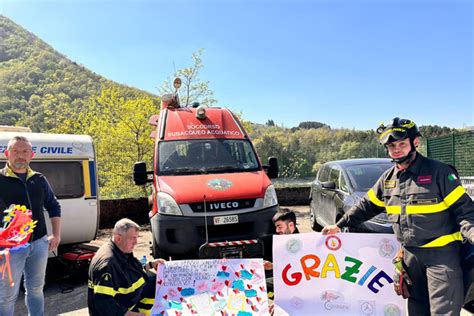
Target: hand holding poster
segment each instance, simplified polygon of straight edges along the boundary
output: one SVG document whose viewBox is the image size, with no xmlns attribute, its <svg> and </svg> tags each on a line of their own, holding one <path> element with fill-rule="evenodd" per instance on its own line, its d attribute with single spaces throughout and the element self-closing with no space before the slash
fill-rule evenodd
<svg viewBox="0 0 474 316">
<path fill-rule="evenodd" d="M 361 315 L 365 316 L 378 315 L 404 315 L 405 305 L 403 299 L 395 294 L 392 282 L 393 266 L 391 262 L 400 246 L 394 235 L 388 234 L 359 234 L 347 233 L 332 235 L 323 235 L 319 233 L 308 233 L 306 234 L 278 235 L 274 237 L 273 245 L 275 297 L 275 303 L 291 315 Z"/>
<path fill-rule="evenodd" d="M 262 259 L 215 259 L 213 260 L 184 260 L 167 262 L 159 266 L 157 273 L 157 279 L 155 300 L 151 315 L 202 315 L 237 316 L 268 315 L 268 302 L 265 278 Z"/>
</svg>

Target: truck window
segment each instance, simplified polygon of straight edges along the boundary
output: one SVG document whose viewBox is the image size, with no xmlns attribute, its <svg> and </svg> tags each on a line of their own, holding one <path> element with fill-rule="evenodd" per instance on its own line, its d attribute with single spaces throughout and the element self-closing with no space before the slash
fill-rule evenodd
<svg viewBox="0 0 474 316">
<path fill-rule="evenodd" d="M 76 198 L 84 196 L 84 187 L 83 170 L 81 162 L 75 161 L 69 162 L 63 161 L 65 162 L 41 162 L 31 162 L 30 165 L 32 169 L 45 175 L 49 182 L 55 194 L 58 199 Z"/>
<path fill-rule="evenodd" d="M 158 165 L 157 172 L 162 175 L 169 174 L 185 174 L 208 173 L 254 171 L 260 168 L 257 157 L 249 141 L 240 139 L 196 139 L 194 140 L 164 141 L 159 143 L 158 150 Z"/>
</svg>

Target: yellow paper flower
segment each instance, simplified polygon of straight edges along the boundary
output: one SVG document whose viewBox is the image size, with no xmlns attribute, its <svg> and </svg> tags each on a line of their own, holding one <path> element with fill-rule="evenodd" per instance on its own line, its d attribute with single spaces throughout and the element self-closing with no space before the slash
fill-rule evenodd
<svg viewBox="0 0 474 316">
<path fill-rule="evenodd" d="M 36 225 L 37 221 L 30 220 L 30 221 L 23 225 L 20 230 L 20 233 L 31 233 L 33 232 L 33 228 L 37 226 Z"/>
</svg>

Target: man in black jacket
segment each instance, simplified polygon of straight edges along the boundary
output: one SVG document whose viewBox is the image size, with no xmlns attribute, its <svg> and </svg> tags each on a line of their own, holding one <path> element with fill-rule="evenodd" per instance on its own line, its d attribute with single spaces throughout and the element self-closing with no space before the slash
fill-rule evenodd
<svg viewBox="0 0 474 316">
<path fill-rule="evenodd" d="M 32 218 L 38 222 L 29 241 L 29 246 L 10 250 L 10 265 L 12 272 L 13 288 L 6 282 L 0 281 L 0 315 L 10 316 L 14 314 L 14 309 L 19 290 L 21 277 L 24 276 L 24 284 L 26 291 L 26 304 L 30 315 L 44 315 L 44 299 L 43 290 L 48 254 L 48 250 L 52 251 L 56 250 L 60 242 L 60 219 L 61 211 L 60 206 L 54 195 L 50 186 L 44 175 L 34 171 L 28 166 L 34 155 L 30 141 L 24 136 L 15 136 L 10 140 L 4 153 L 7 159 L 6 166 L 0 170 L 0 216 L 3 220 L 3 211 L 12 204 L 24 205 L 32 211 Z M 45 208 L 48 212 L 52 227 L 52 235 L 48 239 L 44 212 Z"/>
<path fill-rule="evenodd" d="M 152 268 L 156 269 L 159 263 L 163 263 L 164 259 L 158 259 L 143 266 L 133 255 L 133 251 L 138 241 L 139 227 L 136 223 L 128 219 L 121 219 L 115 224 L 112 239 L 102 246 L 101 246 L 92 260 L 89 268 L 88 287 L 88 306 L 90 315 L 96 316 L 103 315 L 146 315 L 151 309 L 154 302 L 156 278 L 147 276 L 148 269 Z"/>
<path fill-rule="evenodd" d="M 350 209 L 336 224 L 323 227 L 322 234 L 338 233 L 345 226 L 357 227 L 361 223 L 385 211 L 396 235 L 404 250 L 403 257 L 406 272 L 411 280 L 411 286 L 406 292 L 403 286 L 396 286 L 397 294 L 409 296 L 407 306 L 409 315 L 459 315 L 463 302 L 464 294 L 461 264 L 460 248 L 463 237 L 469 242 L 474 243 L 474 204 L 461 184 L 454 168 L 441 162 L 424 157 L 416 151 L 419 140 L 420 132 L 413 121 L 396 117 L 388 126 L 382 125 L 377 129 L 379 140 L 386 148 L 395 165 L 384 173 L 359 204 Z"/>
</svg>

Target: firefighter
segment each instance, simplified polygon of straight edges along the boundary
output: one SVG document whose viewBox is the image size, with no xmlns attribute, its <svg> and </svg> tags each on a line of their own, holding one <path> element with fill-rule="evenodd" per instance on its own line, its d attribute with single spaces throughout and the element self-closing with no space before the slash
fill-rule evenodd
<svg viewBox="0 0 474 316">
<path fill-rule="evenodd" d="M 459 315 L 464 299 L 464 293 L 461 263 L 460 247 L 463 237 L 473 244 L 474 240 L 474 204 L 463 187 L 454 168 L 446 164 L 425 157 L 416 150 L 421 134 L 413 121 L 396 117 L 387 127 L 381 124 L 377 130 L 379 140 L 385 147 L 395 165 L 385 172 L 359 203 L 348 211 L 335 225 L 329 225 L 323 228 L 322 234 L 331 234 L 340 232 L 342 227 L 348 226 L 355 227 L 385 210 L 395 233 L 403 248 L 403 267 L 408 276 L 404 281 L 411 280 L 411 285 L 396 283 L 396 290 L 399 295 L 409 296 L 407 306 L 409 315 Z"/>
<path fill-rule="evenodd" d="M 154 302 L 156 278 L 148 276 L 146 272 L 151 268 L 157 269 L 158 264 L 164 263 L 164 259 L 158 259 L 147 263 L 144 268 L 139 260 L 133 256 L 133 250 L 137 243 L 139 228 L 138 224 L 128 219 L 121 219 L 115 224 L 112 239 L 107 243 L 101 246 L 92 260 L 89 268 L 88 289 L 88 306 L 90 315 L 95 316 L 104 315 L 148 315 Z"/>
</svg>

